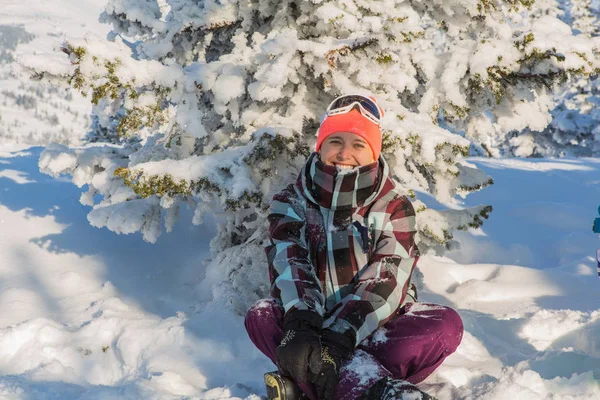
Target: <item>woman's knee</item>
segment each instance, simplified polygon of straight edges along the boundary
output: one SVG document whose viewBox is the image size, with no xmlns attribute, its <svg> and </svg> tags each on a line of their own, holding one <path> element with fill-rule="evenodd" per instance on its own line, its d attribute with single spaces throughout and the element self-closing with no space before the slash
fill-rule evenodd
<svg viewBox="0 0 600 400">
<path fill-rule="evenodd" d="M 462 339 L 464 328 L 462 320 L 459 314 L 452 308 L 444 306 L 439 306 L 440 308 L 439 312 L 440 324 L 439 331 L 440 329 L 440 335 L 443 339 L 446 345 L 448 352 L 452 353 L 457 349 Z"/>
<path fill-rule="evenodd" d="M 265 355 L 275 362 L 276 350 L 283 336 L 282 326 L 283 314 L 283 309 L 280 303 L 273 299 L 260 300 L 250 307 L 246 314 L 244 323 L 248 335 L 253 344 Z"/>
<path fill-rule="evenodd" d="M 277 324 L 282 317 L 281 307 L 275 299 L 269 299 L 262 299 L 253 304 L 246 313 L 244 323 L 247 331 L 250 332 L 252 328 L 263 327 L 266 325 Z"/>
<path fill-rule="evenodd" d="M 422 332 L 431 334 L 431 339 L 435 339 L 436 343 L 443 345 L 445 354 L 449 354 L 455 351 L 461 342 L 464 328 L 462 320 L 459 314 L 453 309 L 443 305 L 424 303 L 413 303 L 407 309 L 403 317 L 409 317 L 414 324 L 413 333 Z M 401 330 L 405 330 L 406 321 L 399 321 Z"/>
</svg>

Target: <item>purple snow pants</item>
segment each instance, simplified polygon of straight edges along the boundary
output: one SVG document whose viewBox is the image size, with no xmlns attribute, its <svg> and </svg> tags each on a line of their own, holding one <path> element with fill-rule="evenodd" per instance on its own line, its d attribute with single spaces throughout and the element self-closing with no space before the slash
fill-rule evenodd
<svg viewBox="0 0 600 400">
<path fill-rule="evenodd" d="M 359 344 L 353 356 L 341 369 L 340 378 L 335 395 L 335 400 L 354 400 L 378 380 L 386 376 L 406 380 L 412 383 L 419 383 L 432 373 L 443 361 L 448 356 L 453 353 L 461 342 L 463 326 L 460 316 L 453 309 L 438 305 L 418 302 L 408 303 L 402 307 L 392 319 Z M 249 310 L 245 318 L 245 326 L 250 338 L 256 347 L 275 363 L 276 359 L 276 350 L 283 337 L 283 309 L 279 303 L 272 299 L 257 301 Z M 317 400 L 312 384 L 299 384 L 300 388 L 313 400 Z"/>
</svg>

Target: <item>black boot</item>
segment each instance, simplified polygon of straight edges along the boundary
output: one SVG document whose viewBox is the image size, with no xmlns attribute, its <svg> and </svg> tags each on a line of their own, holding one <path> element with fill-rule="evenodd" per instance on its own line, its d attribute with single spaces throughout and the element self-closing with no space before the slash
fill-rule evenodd
<svg viewBox="0 0 600 400">
<path fill-rule="evenodd" d="M 406 381 L 386 377 L 378 381 L 365 392 L 358 400 L 396 400 L 409 399 L 414 400 L 418 399 L 423 400 L 436 400 L 435 398 L 420 390 L 414 385 Z M 421 397 L 414 396 L 419 394 Z"/>
<path fill-rule="evenodd" d="M 267 392 L 267 398 L 270 400 L 301 400 L 306 398 L 303 393 L 295 383 L 287 377 L 283 376 L 277 371 L 264 373 L 264 380 Z"/>
</svg>

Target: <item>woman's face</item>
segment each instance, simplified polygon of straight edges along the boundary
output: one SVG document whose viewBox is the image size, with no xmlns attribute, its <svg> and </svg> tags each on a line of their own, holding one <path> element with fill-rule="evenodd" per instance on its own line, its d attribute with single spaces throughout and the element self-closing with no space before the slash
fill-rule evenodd
<svg viewBox="0 0 600 400">
<path fill-rule="evenodd" d="M 370 164 L 375 161 L 372 150 L 366 141 L 356 134 L 348 132 L 336 132 L 327 137 L 321 145 L 319 152 L 320 160 L 327 165 L 336 165 L 342 168 L 351 168 Z"/>
</svg>

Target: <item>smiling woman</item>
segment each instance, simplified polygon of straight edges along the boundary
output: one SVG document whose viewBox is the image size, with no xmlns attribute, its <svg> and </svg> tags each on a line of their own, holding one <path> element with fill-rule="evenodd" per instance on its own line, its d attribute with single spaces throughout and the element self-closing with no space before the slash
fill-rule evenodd
<svg viewBox="0 0 600 400">
<path fill-rule="evenodd" d="M 343 400 L 397 398 L 399 393 L 420 394 L 422 399 L 430 398 L 414 385 L 427 377 L 456 349 L 462 337 L 463 325 L 455 310 L 443 306 L 415 307 L 416 293 L 410 279 L 419 256 L 415 242 L 416 224 L 413 206 L 392 177 L 387 163 L 381 155 L 381 139 L 380 122 L 383 112 L 373 98 L 357 95 L 337 97 L 331 104 L 319 129 L 315 151 L 307 160 L 296 182 L 274 196 L 270 211 L 270 241 L 266 247 L 271 283 L 271 299 L 262 300 L 248 311 L 245 324 L 252 342 L 278 366 L 279 372 L 264 375 L 269 399 L 300 400 L 297 388 L 293 382 L 312 400 Z M 348 367 L 356 357 L 365 357 L 365 351 L 376 367 L 377 373 L 360 376 Z M 385 344 L 369 344 L 367 338 L 378 331 L 386 337 Z"/>
</svg>

